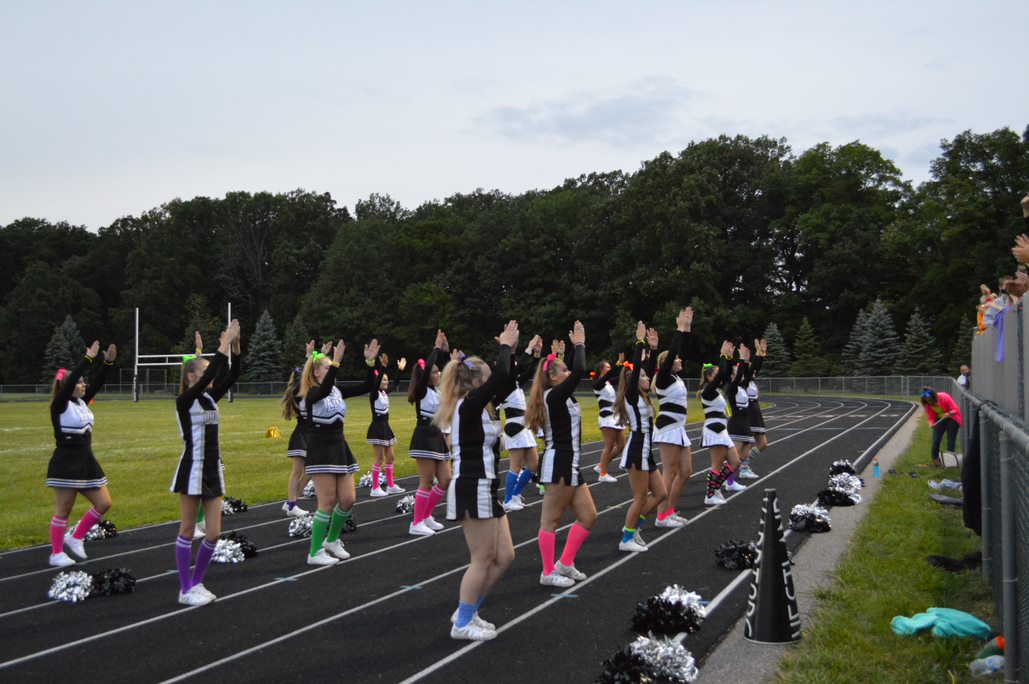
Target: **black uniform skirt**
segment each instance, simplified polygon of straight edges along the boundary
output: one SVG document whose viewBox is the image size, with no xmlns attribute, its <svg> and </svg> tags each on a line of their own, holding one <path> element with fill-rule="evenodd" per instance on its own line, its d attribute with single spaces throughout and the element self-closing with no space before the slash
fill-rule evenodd
<svg viewBox="0 0 1029 684">
<path fill-rule="evenodd" d="M 487 519 L 504 517 L 505 513 L 498 497 L 499 485 L 499 479 L 475 478 L 458 478 L 451 479 L 447 494 L 447 520 L 458 521 L 468 517 L 475 519 Z"/>
<path fill-rule="evenodd" d="M 78 489 L 88 489 L 106 486 L 108 481 L 103 470 L 95 458 L 91 449 L 91 441 L 88 437 L 80 443 L 75 445 L 60 445 L 56 447 L 48 464 L 46 486 L 51 487 Z"/>
<path fill-rule="evenodd" d="M 452 459 L 443 434 L 438 427 L 428 422 L 424 423 L 419 422 L 414 429 L 410 443 L 409 454 L 412 458 L 418 458 L 444 461 Z"/>
<path fill-rule="evenodd" d="M 585 484 L 579 464 L 579 460 L 574 454 L 566 451 L 558 452 L 553 449 L 546 449 L 540 459 L 539 470 L 539 480 L 541 484 L 558 484 L 563 481 L 565 485 L 578 486 Z"/>
<path fill-rule="evenodd" d="M 307 445 L 307 455 L 305 461 L 305 475 L 324 474 L 341 475 L 357 473 L 359 466 L 352 452 L 343 435 L 342 426 L 337 429 L 328 429 L 313 427 L 308 434 Z"/>
<path fill-rule="evenodd" d="M 751 403 L 748 411 L 750 428 L 752 433 L 763 433 L 767 432 L 765 424 L 763 420 L 763 415 L 759 404 L 756 401 Z"/>
<path fill-rule="evenodd" d="M 380 446 L 391 446 L 396 444 L 397 440 L 390 426 L 388 415 L 381 418 L 377 417 L 373 419 L 367 430 L 366 439 L 368 444 Z"/>
<path fill-rule="evenodd" d="M 301 421 L 294 428 L 290 436 L 286 456 L 290 458 L 306 458 L 307 452 L 307 442 L 309 430 L 308 423 Z"/>
<path fill-rule="evenodd" d="M 620 466 L 623 470 L 635 469 L 649 472 L 656 469 L 656 463 L 653 457 L 650 433 L 630 432 L 628 440 L 621 457 Z"/>
<path fill-rule="evenodd" d="M 730 437 L 734 442 L 753 443 L 754 439 L 750 428 L 749 415 L 749 408 L 745 413 L 737 410 L 728 418 L 727 429 Z"/>
</svg>

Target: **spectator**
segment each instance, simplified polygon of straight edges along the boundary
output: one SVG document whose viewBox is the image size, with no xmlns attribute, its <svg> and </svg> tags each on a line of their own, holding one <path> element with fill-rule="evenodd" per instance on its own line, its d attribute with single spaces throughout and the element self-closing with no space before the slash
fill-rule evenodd
<svg viewBox="0 0 1029 684">
<path fill-rule="evenodd" d="M 971 390 L 970 381 L 970 367 L 966 364 L 961 364 L 959 369 L 960 373 L 956 380 L 957 384 L 966 390 Z"/>
<path fill-rule="evenodd" d="M 953 455 L 958 430 L 962 423 L 962 416 L 959 408 L 951 396 L 943 392 L 938 392 L 928 387 L 923 387 L 920 395 L 922 404 L 929 422 L 933 429 L 933 439 L 931 451 L 931 461 L 933 466 L 943 466 L 940 455 L 940 446 L 945 432 L 947 437 L 947 453 Z"/>
<path fill-rule="evenodd" d="M 981 295 L 979 301 L 979 305 L 977 308 L 977 334 L 981 334 L 986 330 L 986 325 L 984 321 L 984 317 L 988 309 L 989 305 L 993 302 L 996 297 L 985 283 L 980 284 Z"/>
</svg>

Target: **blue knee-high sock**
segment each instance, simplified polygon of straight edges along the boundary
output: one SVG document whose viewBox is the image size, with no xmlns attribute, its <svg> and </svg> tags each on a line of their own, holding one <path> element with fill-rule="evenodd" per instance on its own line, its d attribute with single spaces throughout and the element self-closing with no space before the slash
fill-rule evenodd
<svg viewBox="0 0 1029 684">
<path fill-rule="evenodd" d="M 515 486 L 519 476 L 509 470 L 505 483 L 505 494 L 504 503 L 508 503 L 511 499 L 515 492 Z"/>
<path fill-rule="evenodd" d="M 465 627 L 470 623 L 476 612 L 476 603 L 468 604 L 459 602 L 458 613 L 456 620 L 456 627 Z"/>
<path fill-rule="evenodd" d="M 534 474 L 530 469 L 523 468 L 517 477 L 517 480 L 514 486 L 513 495 L 520 495 L 523 490 L 532 479 Z"/>
</svg>

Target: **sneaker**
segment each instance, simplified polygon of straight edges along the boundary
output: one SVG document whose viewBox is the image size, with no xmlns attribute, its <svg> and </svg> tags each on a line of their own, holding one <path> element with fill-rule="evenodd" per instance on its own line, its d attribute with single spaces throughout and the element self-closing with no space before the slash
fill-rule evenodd
<svg viewBox="0 0 1029 684">
<path fill-rule="evenodd" d="M 51 554 L 49 561 L 49 565 L 56 567 L 66 567 L 75 564 L 76 561 L 70 557 L 63 551 L 56 554 Z"/>
<path fill-rule="evenodd" d="M 539 581 L 540 584 L 546 586 L 552 586 L 562 588 L 567 588 L 574 585 L 574 580 L 570 577 L 559 574 L 556 570 L 549 574 L 545 574 L 541 573 Z"/>
<path fill-rule="evenodd" d="M 338 539 L 332 543 L 327 542 L 323 542 L 323 550 L 327 552 L 330 556 L 334 557 L 340 560 L 346 560 L 350 558 L 350 554 L 345 550 L 342 542 Z"/>
<path fill-rule="evenodd" d="M 681 523 L 684 526 L 688 524 L 688 520 L 684 517 L 677 514 L 673 514 L 670 517 Z"/>
<path fill-rule="evenodd" d="M 289 517 L 297 517 L 299 518 L 308 515 L 309 512 L 297 505 L 294 505 L 293 509 L 289 509 L 288 503 L 284 503 L 282 507 L 283 512 Z"/>
<path fill-rule="evenodd" d="M 80 559 L 86 559 L 87 556 L 84 550 L 84 545 L 83 540 L 76 539 L 71 533 L 67 533 L 64 539 L 64 546 L 68 548 L 74 555 Z"/>
<path fill-rule="evenodd" d="M 520 494 L 515 494 L 517 495 L 512 496 L 512 501 L 516 501 L 518 504 L 524 508 L 526 504 L 524 500 Z"/>
<path fill-rule="evenodd" d="M 479 626 L 485 629 L 495 631 L 496 628 L 494 624 L 484 620 L 477 613 L 472 616 L 471 623 Z M 456 624 L 458 615 L 458 611 L 456 608 L 451 617 L 451 623 Z"/>
<path fill-rule="evenodd" d="M 386 487 L 386 493 L 391 494 L 398 494 L 403 493 L 407 490 L 395 484 L 390 486 Z"/>
<path fill-rule="evenodd" d="M 634 553 L 639 552 L 645 552 L 648 550 L 646 546 L 641 546 L 633 540 L 628 541 L 619 542 L 619 550 L 621 551 Z"/>
<path fill-rule="evenodd" d="M 737 474 L 737 479 L 757 479 L 760 477 L 752 471 L 748 465 L 743 465 Z"/>
<path fill-rule="evenodd" d="M 450 634 L 452 639 L 458 639 L 480 641 L 491 640 L 497 636 L 497 632 L 494 630 L 487 629 L 476 624 L 474 620 L 463 627 L 458 627 L 455 623 L 452 627 Z"/>
<path fill-rule="evenodd" d="M 670 515 L 663 519 L 657 519 L 655 522 L 655 527 L 662 528 L 677 528 L 682 527 L 685 523 L 678 521 L 674 515 Z"/>
<path fill-rule="evenodd" d="M 307 565 L 324 566 L 333 565 L 339 563 L 338 559 L 329 555 L 324 549 L 320 549 L 313 555 L 308 555 L 307 560 Z"/>
<path fill-rule="evenodd" d="M 416 524 L 412 522 L 409 526 L 409 534 L 417 536 L 431 536 L 435 534 L 435 531 L 427 526 L 425 519 Z"/>
<path fill-rule="evenodd" d="M 370 490 L 369 496 L 377 498 L 386 497 L 387 495 L 386 491 L 380 488 L 375 488 Z"/>
<path fill-rule="evenodd" d="M 202 588 L 202 585 L 196 585 L 188 591 L 179 594 L 178 603 L 190 606 L 201 606 L 211 603 L 214 599 L 208 596 Z"/>
<path fill-rule="evenodd" d="M 516 498 L 512 497 L 513 498 L 509 501 L 502 503 L 503 509 L 507 512 L 520 511 L 524 509 L 524 505 L 520 504 Z"/>
<path fill-rule="evenodd" d="M 192 537 L 194 540 L 202 538 L 206 535 L 206 530 L 205 525 L 203 521 L 196 523 L 194 532 Z"/>
<path fill-rule="evenodd" d="M 640 534 L 639 530 L 634 532 L 633 540 L 636 544 L 645 548 L 647 545 Z"/>
<path fill-rule="evenodd" d="M 421 522 L 431 530 L 435 532 L 443 530 L 446 527 L 442 524 L 437 522 L 432 516 L 428 516 Z"/>
<path fill-rule="evenodd" d="M 598 479 L 598 482 L 611 483 L 618 482 L 617 478 L 613 476 L 608 473 L 602 473 Z"/>
<path fill-rule="evenodd" d="M 571 579 L 575 581 L 582 581 L 588 578 L 586 574 L 576 569 L 574 565 L 565 565 L 558 560 L 555 565 L 555 572 L 563 576 Z"/>
<path fill-rule="evenodd" d="M 724 485 L 726 490 L 732 492 L 738 492 L 746 490 L 746 486 L 738 482 L 732 482 L 734 483 Z"/>
<path fill-rule="evenodd" d="M 703 503 L 708 506 L 715 505 L 722 505 L 727 503 L 726 499 L 717 491 L 713 496 L 706 496 Z"/>
<path fill-rule="evenodd" d="M 198 591 L 203 595 L 209 598 L 210 601 L 214 601 L 217 597 L 213 593 L 206 589 L 202 583 L 193 586 L 192 589 L 194 591 Z"/>
</svg>

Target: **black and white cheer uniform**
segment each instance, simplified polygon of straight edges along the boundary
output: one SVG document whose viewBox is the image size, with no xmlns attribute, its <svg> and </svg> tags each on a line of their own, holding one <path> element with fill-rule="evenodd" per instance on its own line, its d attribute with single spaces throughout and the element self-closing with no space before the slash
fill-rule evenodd
<svg viewBox="0 0 1029 684">
<path fill-rule="evenodd" d="M 749 401 L 749 406 L 748 410 L 750 429 L 753 434 L 766 433 L 767 431 L 759 401 L 759 393 L 756 378 L 763 364 L 763 356 L 757 356 L 753 361 L 751 368 L 751 379 L 746 387 Z"/>
<path fill-rule="evenodd" d="M 621 367 L 614 364 L 605 375 L 595 378 L 592 383 L 593 390 L 598 403 L 598 427 L 603 428 L 609 428 L 619 430 L 624 430 L 625 426 L 621 424 L 614 410 L 614 404 L 617 394 L 617 385 Z"/>
<path fill-rule="evenodd" d="M 296 368 L 293 372 L 294 392 L 292 397 L 293 407 L 293 412 L 296 417 L 296 424 L 290 436 L 286 453 L 288 458 L 306 458 L 307 450 L 307 437 L 309 430 L 309 423 L 300 410 L 300 395 L 302 368 Z"/>
<path fill-rule="evenodd" d="M 301 400 L 301 411 L 310 422 L 307 456 L 305 462 L 305 475 L 321 474 L 340 475 L 353 474 L 359 470 L 359 466 L 344 436 L 344 427 L 346 411 L 346 398 L 370 393 L 376 379 L 375 372 L 378 368 L 377 361 L 375 366 L 368 368 L 364 382 L 359 386 L 340 389 L 336 384 L 338 366 L 330 365 L 325 377 L 319 386 L 310 389 L 307 396 Z"/>
<path fill-rule="evenodd" d="M 67 375 L 50 408 L 56 443 L 56 447 L 48 464 L 46 486 L 51 487 L 77 489 L 88 489 L 106 486 L 108 481 L 104 472 L 92 452 L 91 439 L 94 423 L 94 416 L 88 405 L 102 386 L 110 365 L 100 357 L 101 363 L 92 383 L 88 385 L 84 397 L 76 399 L 72 395 L 79 380 L 89 366 L 97 362 L 85 355 L 76 368 Z"/>
<path fill-rule="evenodd" d="M 750 384 L 750 368 L 749 363 L 740 361 L 735 378 L 729 385 L 728 395 L 732 402 L 732 412 L 727 425 L 730 438 L 736 442 L 753 443 L 754 439 L 750 429 L 749 406 L 750 402 L 746 387 Z"/>
<path fill-rule="evenodd" d="M 432 421 L 438 409 L 440 400 L 437 388 L 428 386 L 428 379 L 434 366 L 442 370 L 446 357 L 440 348 L 435 348 L 425 360 L 425 367 L 421 369 L 415 387 L 414 400 L 417 422 L 410 441 L 409 454 L 412 458 L 417 458 L 444 461 L 451 458 L 443 433 Z"/>
<path fill-rule="evenodd" d="M 687 387 L 682 378 L 672 372 L 672 367 L 676 358 L 683 358 L 686 334 L 676 330 L 672 337 L 671 343 L 664 362 L 659 368 L 653 382 L 659 405 L 659 413 L 655 422 L 653 443 L 664 443 L 684 447 L 690 447 L 691 443 L 687 435 L 685 427 L 687 416 Z"/>
<path fill-rule="evenodd" d="M 652 452 L 652 440 L 654 412 L 651 406 L 639 392 L 639 380 L 642 364 L 643 342 L 638 341 L 635 347 L 632 364 L 634 369 L 624 381 L 630 384 L 625 388 L 624 407 L 628 417 L 629 436 L 620 460 L 620 467 L 624 470 L 635 469 L 645 471 L 651 471 L 657 468 Z M 650 353 L 647 370 L 648 376 L 653 377 L 654 366 L 656 366 L 656 354 Z"/>
<path fill-rule="evenodd" d="M 586 373 L 584 345 L 575 345 L 570 375 L 559 384 L 546 390 L 543 396 L 546 415 L 544 430 L 545 447 L 540 466 L 540 483 L 545 484 L 564 484 L 577 487 L 585 483 L 580 470 L 581 452 L 581 408 L 573 394 Z"/>
<path fill-rule="evenodd" d="M 384 391 L 378 388 L 381 383 L 377 382 L 376 387 L 369 393 L 372 419 L 366 434 L 366 439 L 368 444 L 385 447 L 394 445 L 398 442 L 389 423 L 389 412 L 390 406 L 389 387 Z M 378 381 L 381 376 L 376 376 L 376 381 Z"/>
<path fill-rule="evenodd" d="M 503 411 L 505 420 L 502 439 L 503 448 L 507 450 L 533 448 L 537 446 L 536 438 L 525 424 L 525 415 L 527 406 L 525 394 L 521 385 L 529 381 L 535 369 L 536 358 L 531 354 L 523 353 L 520 360 L 516 360 L 512 353 L 508 378 L 498 395 L 500 407 Z"/>
<path fill-rule="evenodd" d="M 727 428 L 727 407 L 725 398 L 719 390 L 731 375 L 729 360 L 724 356 L 719 358 L 719 368 L 713 379 L 707 383 L 701 393 L 701 401 L 705 417 L 702 433 L 702 447 L 724 446 L 730 448 L 734 447 L 732 440 L 729 436 Z"/>
</svg>

